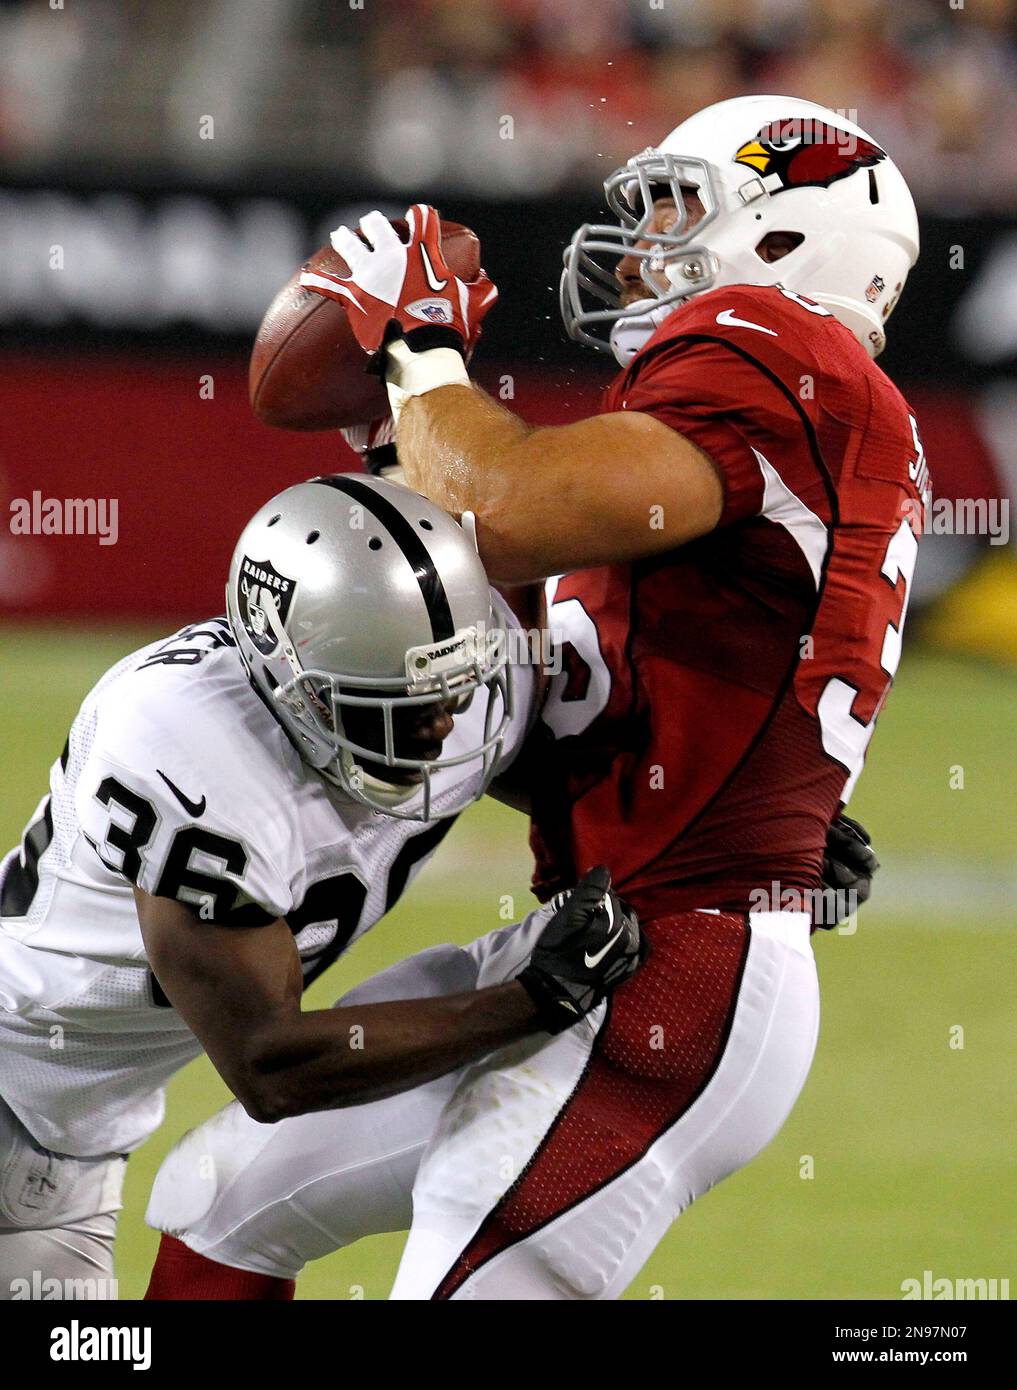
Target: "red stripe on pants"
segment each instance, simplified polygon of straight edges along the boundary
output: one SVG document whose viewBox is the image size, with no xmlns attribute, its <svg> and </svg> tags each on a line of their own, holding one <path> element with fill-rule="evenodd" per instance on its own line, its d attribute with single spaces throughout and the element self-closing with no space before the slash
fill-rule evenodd
<svg viewBox="0 0 1017 1390">
<path fill-rule="evenodd" d="M 523 1240 L 612 1181 L 639 1160 L 656 1139 L 683 1115 L 712 1078 L 724 1051 L 736 1003 L 750 935 L 744 915 L 685 912 L 643 924 L 652 952 L 638 974 L 615 993 L 584 1073 L 522 1174 L 490 1213 L 433 1294 L 435 1300 L 447 1300 L 476 1269 L 507 1248 Z"/>
</svg>

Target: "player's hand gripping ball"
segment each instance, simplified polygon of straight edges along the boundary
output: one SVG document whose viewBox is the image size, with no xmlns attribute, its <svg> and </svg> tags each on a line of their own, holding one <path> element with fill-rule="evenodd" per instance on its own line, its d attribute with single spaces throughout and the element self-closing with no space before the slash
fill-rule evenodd
<svg viewBox="0 0 1017 1390">
<path fill-rule="evenodd" d="M 290 430 L 319 430 L 362 427 L 389 416 L 389 402 L 384 381 L 375 371 L 369 371 L 370 361 L 352 331 L 347 299 L 320 294 L 300 285 L 301 272 L 310 271 L 341 279 L 350 273 L 347 263 L 330 244 L 317 250 L 277 293 L 265 313 L 252 350 L 249 371 L 249 391 L 252 408 L 263 424 Z M 480 273 L 480 245 L 472 230 L 454 222 L 441 222 L 443 254 L 454 275 L 467 283 Z M 399 218 L 392 224 L 397 232 L 408 235 L 407 225 Z M 479 324 L 468 347 L 468 356 L 479 334 Z"/>
<path fill-rule="evenodd" d="M 343 225 L 331 235 L 332 246 L 350 268 L 346 277 L 309 268 L 301 274 L 300 284 L 316 293 L 345 300 L 351 328 L 364 351 L 372 357 L 394 338 L 407 338 L 410 348 L 452 346 L 464 354 L 477 337 L 483 317 L 497 298 L 497 289 L 481 268 L 469 282 L 454 275 L 443 251 L 441 221 L 435 209 L 420 203 L 406 210 L 407 240 L 403 240 L 387 218 L 375 210 L 360 220 L 360 235 Z"/>
</svg>

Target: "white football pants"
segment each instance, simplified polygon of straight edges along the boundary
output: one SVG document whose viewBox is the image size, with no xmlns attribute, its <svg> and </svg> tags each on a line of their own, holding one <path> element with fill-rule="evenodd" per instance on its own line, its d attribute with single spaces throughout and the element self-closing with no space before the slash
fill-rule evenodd
<svg viewBox="0 0 1017 1390">
<path fill-rule="evenodd" d="M 699 1195 L 753 1158 L 779 1131 L 809 1072 L 818 1030 L 818 987 L 806 915 L 793 913 L 731 914 L 703 910 L 645 923 L 652 953 L 640 972 L 585 1021 L 552 1040 L 542 1034 L 438 1081 L 380 1102 L 293 1118 L 273 1126 L 257 1124 L 235 1103 L 183 1138 L 160 1167 L 151 1196 L 147 1221 L 217 1262 L 260 1273 L 294 1279 L 305 1263 L 369 1234 L 411 1229 L 392 1295 L 393 1299 L 610 1299 L 620 1297 L 676 1217 Z M 350 992 L 342 1004 L 455 992 L 507 980 L 520 968 L 548 917 L 543 908 L 517 926 L 493 932 L 467 947 L 441 946 L 409 958 Z"/>
<path fill-rule="evenodd" d="M 113 1259 L 116 1215 L 120 1208 L 126 1155 L 84 1159 L 55 1153 L 38 1145 L 7 1105 L 0 1098 L 0 1300 L 50 1299 L 116 1299 Z"/>
</svg>

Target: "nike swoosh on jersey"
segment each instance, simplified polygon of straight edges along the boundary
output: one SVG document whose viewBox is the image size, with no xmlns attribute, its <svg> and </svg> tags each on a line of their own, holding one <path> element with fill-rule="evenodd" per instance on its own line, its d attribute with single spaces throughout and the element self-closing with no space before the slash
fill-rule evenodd
<svg viewBox="0 0 1017 1390">
<path fill-rule="evenodd" d="M 447 278 L 439 280 L 436 276 L 432 266 L 425 246 L 421 245 L 419 248 L 424 267 L 426 280 L 430 288 L 433 292 L 439 292 L 445 289 L 448 282 Z"/>
<path fill-rule="evenodd" d="M 728 309 L 717 315 L 716 322 L 725 326 L 742 327 L 754 330 L 772 336 L 780 336 L 777 332 L 756 323 L 736 317 L 732 309 Z"/>
<path fill-rule="evenodd" d="M 587 968 L 594 968 L 605 956 L 624 931 L 623 923 L 600 951 L 591 956 L 588 952 L 584 954 L 584 960 Z M 609 917 L 608 928 L 614 924 L 614 913 L 612 900 L 609 895 L 604 898 L 604 905 Z"/>
<path fill-rule="evenodd" d="M 192 801 L 176 786 L 166 774 L 159 769 L 155 769 L 170 789 L 184 808 L 193 817 L 198 818 L 202 816 L 206 808 L 206 798 L 203 794 L 200 802 Z"/>
</svg>

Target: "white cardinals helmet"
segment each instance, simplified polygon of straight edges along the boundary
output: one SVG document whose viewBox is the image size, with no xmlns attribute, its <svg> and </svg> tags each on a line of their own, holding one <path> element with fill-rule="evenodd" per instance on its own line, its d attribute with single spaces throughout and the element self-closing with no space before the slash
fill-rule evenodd
<svg viewBox="0 0 1017 1390">
<path fill-rule="evenodd" d="M 720 102 L 699 112 L 678 126 L 660 145 L 633 157 L 604 182 L 607 201 L 621 225 L 582 225 L 566 251 L 560 305 L 569 336 L 600 349 L 611 350 L 611 338 L 629 319 L 657 324 L 677 304 L 708 289 L 737 284 L 782 285 L 819 303 L 850 329 L 873 357 L 885 347 L 885 322 L 895 306 L 920 247 L 914 203 L 903 176 L 884 150 L 853 121 L 814 103 L 782 96 L 752 96 Z M 622 309 L 610 257 L 639 257 L 648 298 Z M 801 241 L 781 259 L 769 264 L 756 250 L 770 232 L 794 233 Z M 649 232 L 655 198 L 673 197 L 679 216 L 667 233 Z M 690 226 L 682 190 L 697 191 L 704 211 L 701 220 Z M 655 282 L 653 272 L 666 278 L 667 289 Z"/>
</svg>

